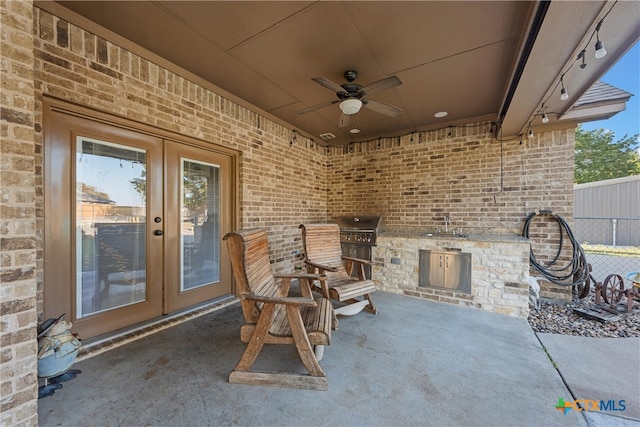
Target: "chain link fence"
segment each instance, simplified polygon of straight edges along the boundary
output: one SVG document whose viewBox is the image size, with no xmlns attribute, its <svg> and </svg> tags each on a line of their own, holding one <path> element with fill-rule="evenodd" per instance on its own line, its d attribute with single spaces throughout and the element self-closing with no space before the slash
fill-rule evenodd
<svg viewBox="0 0 640 427">
<path fill-rule="evenodd" d="M 576 239 L 585 251 L 587 261 L 592 267 L 592 275 L 598 282 L 602 282 L 610 274 L 618 274 L 624 277 L 627 273 L 640 271 L 640 218 L 596 218 L 574 217 L 573 232 Z"/>
</svg>

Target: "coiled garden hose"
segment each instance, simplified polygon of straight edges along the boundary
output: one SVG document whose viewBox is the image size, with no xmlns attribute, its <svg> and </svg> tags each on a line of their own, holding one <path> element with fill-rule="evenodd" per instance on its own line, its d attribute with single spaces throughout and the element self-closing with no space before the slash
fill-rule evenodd
<svg viewBox="0 0 640 427">
<path fill-rule="evenodd" d="M 534 254 L 533 247 L 530 250 L 530 266 L 537 271 L 547 280 L 559 286 L 583 286 L 589 279 L 588 265 L 584 251 L 573 235 L 572 231 L 567 223 L 561 216 L 554 214 L 549 210 L 536 210 L 528 215 L 525 221 L 523 229 L 523 236 L 529 239 L 529 227 L 534 218 L 539 215 L 549 215 L 553 217 L 559 225 L 560 233 L 560 238 L 558 246 L 558 250 L 552 261 L 544 265 L 538 262 Z M 571 244 L 572 252 L 570 261 L 565 265 L 557 265 L 563 248 L 563 237 L 565 233 L 568 237 Z"/>
</svg>

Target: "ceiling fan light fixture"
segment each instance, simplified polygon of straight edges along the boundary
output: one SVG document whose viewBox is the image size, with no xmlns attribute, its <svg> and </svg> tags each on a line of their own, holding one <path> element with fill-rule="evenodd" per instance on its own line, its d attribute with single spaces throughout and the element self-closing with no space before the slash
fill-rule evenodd
<svg viewBox="0 0 640 427">
<path fill-rule="evenodd" d="M 362 105 L 362 100 L 350 98 L 345 100 L 340 103 L 340 108 L 343 113 L 347 115 L 352 115 L 358 113 Z"/>
</svg>

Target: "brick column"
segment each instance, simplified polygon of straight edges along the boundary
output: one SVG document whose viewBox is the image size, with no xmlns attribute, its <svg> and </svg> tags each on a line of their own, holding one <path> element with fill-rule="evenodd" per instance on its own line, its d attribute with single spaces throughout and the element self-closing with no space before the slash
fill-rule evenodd
<svg viewBox="0 0 640 427">
<path fill-rule="evenodd" d="M 31 0 L 10 1 L 0 2 L 0 59 L 1 83 L 0 110 L 1 115 L 0 186 L 0 418 L 0 425 L 37 425 L 37 362 L 36 249 L 35 137 L 34 130 L 33 5 Z"/>
</svg>

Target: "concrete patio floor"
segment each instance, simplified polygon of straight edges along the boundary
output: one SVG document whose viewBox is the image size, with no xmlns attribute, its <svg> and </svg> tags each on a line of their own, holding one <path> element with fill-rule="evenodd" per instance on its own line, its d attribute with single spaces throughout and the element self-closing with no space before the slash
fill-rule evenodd
<svg viewBox="0 0 640 427">
<path fill-rule="evenodd" d="M 569 401 L 582 398 L 609 399 L 611 389 L 619 386 L 618 380 L 602 385 L 597 396 L 573 396 L 526 320 L 477 310 L 381 292 L 373 295 L 379 310 L 378 316 L 363 312 L 353 317 L 342 317 L 321 362 L 329 382 L 328 392 L 230 384 L 227 377 L 245 348 L 239 339 L 239 328 L 243 321 L 240 304 L 234 304 L 76 363 L 73 367 L 83 371 L 51 396 L 38 400 L 40 426 L 214 426 L 225 425 L 258 426 L 409 426 L 508 426 L 639 425 L 633 414 L 623 413 L 624 417 L 570 410 L 565 414 L 555 408 L 559 398 Z M 266 346 L 253 369 L 304 371 L 293 346 Z M 621 339 L 630 354 L 631 382 L 620 393 L 627 400 L 639 400 L 633 377 L 640 375 L 632 361 L 640 339 Z M 562 353 L 562 341 L 548 339 Z M 611 353 L 610 363 L 615 363 L 616 355 Z"/>
</svg>

